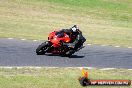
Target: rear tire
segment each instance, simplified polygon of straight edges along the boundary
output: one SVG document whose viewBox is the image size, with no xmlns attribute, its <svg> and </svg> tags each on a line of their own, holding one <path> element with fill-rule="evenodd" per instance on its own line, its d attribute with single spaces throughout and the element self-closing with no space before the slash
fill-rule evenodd
<svg viewBox="0 0 132 88">
<path fill-rule="evenodd" d="M 38 55 L 42 55 L 46 53 L 48 51 L 46 49 L 48 48 L 48 44 L 49 43 L 45 42 L 38 46 L 37 50 L 36 48 L 36 54 Z"/>
<path fill-rule="evenodd" d="M 70 51 L 66 52 L 66 56 L 70 58 L 72 55 L 73 54 L 76 52 L 73 50 L 68 50 Z"/>
</svg>

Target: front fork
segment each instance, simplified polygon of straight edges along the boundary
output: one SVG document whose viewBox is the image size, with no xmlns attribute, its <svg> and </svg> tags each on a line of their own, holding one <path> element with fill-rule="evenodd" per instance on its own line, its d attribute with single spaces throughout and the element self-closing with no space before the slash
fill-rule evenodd
<svg viewBox="0 0 132 88">
<path fill-rule="evenodd" d="M 45 49 L 46 52 L 50 50 L 53 46 L 53 45 L 54 44 L 50 45 L 50 41 L 46 41 L 45 43 L 50 47 L 47 47 L 47 49 Z"/>
</svg>

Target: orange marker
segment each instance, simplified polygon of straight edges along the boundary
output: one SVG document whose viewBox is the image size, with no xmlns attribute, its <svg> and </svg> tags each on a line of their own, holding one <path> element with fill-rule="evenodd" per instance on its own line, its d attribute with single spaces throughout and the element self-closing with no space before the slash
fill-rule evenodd
<svg viewBox="0 0 132 88">
<path fill-rule="evenodd" d="M 85 68 L 82 68 L 82 76 L 88 78 L 88 72 L 83 69 Z"/>
</svg>

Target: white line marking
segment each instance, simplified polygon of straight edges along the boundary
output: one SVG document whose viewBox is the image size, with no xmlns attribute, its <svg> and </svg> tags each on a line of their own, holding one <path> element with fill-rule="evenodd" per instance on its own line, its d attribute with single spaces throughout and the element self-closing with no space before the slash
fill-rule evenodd
<svg viewBox="0 0 132 88">
<path fill-rule="evenodd" d="M 3 67 L 4 66 L 0 67 L 1 68 L 10 69 L 15 68 L 19 69 L 26 68 L 34 69 L 32 68 L 36 69 L 47 68 L 61 68 L 59 67 L 45 67 L 33 66 L 18 66 L 6 67 L 7 66 Z M 76 68 L 83 69 L 81 68 L 90 69 L 94 69 L 94 67 L 61 67 L 64 68 L 70 68 L 68 69 L 72 68 Z"/>
<path fill-rule="evenodd" d="M 103 69 L 99 69 L 102 70 L 112 70 L 117 68 L 101 68 Z"/>
<path fill-rule="evenodd" d="M 12 38 L 7 38 L 10 39 L 14 39 Z"/>
<path fill-rule="evenodd" d="M 34 67 L 37 69 L 41 69 L 41 67 Z"/>
<path fill-rule="evenodd" d="M 32 40 L 35 41 L 39 41 L 37 40 Z"/>
<path fill-rule="evenodd" d="M 81 70 L 84 68 L 82 67 L 77 67 Z"/>
<path fill-rule="evenodd" d="M 23 40 L 27 40 L 25 39 L 20 39 Z"/>
<path fill-rule="evenodd" d="M 94 67 L 66 67 L 67 68 L 77 68 L 82 69 L 83 68 L 90 69 L 94 69 Z M 64 67 L 64 68 L 65 68 L 65 67 Z"/>
<path fill-rule="evenodd" d="M 76 68 L 79 68 L 81 71 L 83 68 L 86 69 L 94 69 L 94 67 L 75 67 Z M 73 67 L 71 67 L 73 68 L 75 68 Z"/>
<path fill-rule="evenodd" d="M 88 44 L 86 45 L 91 46 L 93 44 Z M 7 38 L 11 40 L 11 39 L 15 39 L 13 38 Z M 20 39 L 24 41 L 25 40 L 27 39 Z M 100 45 L 103 46 L 108 46 L 106 45 Z M 119 46 L 113 46 L 116 47 L 121 47 Z M 32 40 L 35 41 L 39 41 L 37 40 Z M 128 47 L 128 48 L 132 48 L 132 47 Z"/>
<path fill-rule="evenodd" d="M 12 69 L 14 67 L 0 67 L 1 68 Z"/>
<path fill-rule="evenodd" d="M 119 46 L 114 46 L 117 47 L 121 47 Z"/>
<path fill-rule="evenodd" d="M 35 68 L 33 69 L 40 69 L 44 67 L 26 67 L 31 69 Z"/>
<path fill-rule="evenodd" d="M 21 69 L 25 67 L 17 67 L 17 69 Z"/>
<path fill-rule="evenodd" d="M 91 45 L 93 44 L 86 44 L 90 46 Z"/>
<path fill-rule="evenodd" d="M 31 69 L 36 69 L 47 68 L 51 69 L 56 68 L 61 68 L 59 67 L 46 67 L 32 66 L 14 66 L 10 67 L 6 66 L 0 66 L 0 68 L 9 69 L 17 68 L 18 69 L 28 68 Z M 97 69 L 93 67 L 61 67 L 64 68 L 77 68 L 81 70 L 82 68 L 87 69 Z M 98 70 L 108 70 L 119 69 L 117 68 L 103 68 L 101 69 Z M 126 69 L 128 70 L 132 70 L 132 69 Z"/>
<path fill-rule="evenodd" d="M 94 67 L 85 67 L 83 68 L 90 69 L 94 69 Z"/>
</svg>

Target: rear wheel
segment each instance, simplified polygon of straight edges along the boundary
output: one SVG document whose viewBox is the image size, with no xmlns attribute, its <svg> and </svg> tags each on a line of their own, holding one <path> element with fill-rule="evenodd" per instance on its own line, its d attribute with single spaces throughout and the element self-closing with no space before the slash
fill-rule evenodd
<svg viewBox="0 0 132 88">
<path fill-rule="evenodd" d="M 70 47 L 66 45 L 64 47 L 63 45 L 63 50 L 65 50 L 65 52 L 60 55 L 64 57 L 69 57 L 70 58 L 75 52 L 74 48 L 72 47 Z"/>
<path fill-rule="evenodd" d="M 40 44 L 36 50 L 37 55 L 42 55 L 46 53 L 49 47 L 48 42 L 45 42 L 41 44 L 41 46 Z"/>
<path fill-rule="evenodd" d="M 74 55 L 75 51 L 73 50 L 68 50 L 70 51 L 66 52 L 66 56 L 69 57 L 71 57 L 73 53 Z"/>
</svg>

